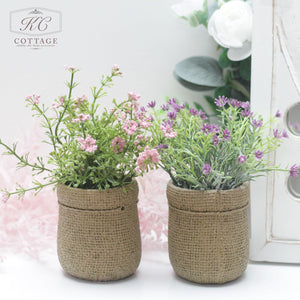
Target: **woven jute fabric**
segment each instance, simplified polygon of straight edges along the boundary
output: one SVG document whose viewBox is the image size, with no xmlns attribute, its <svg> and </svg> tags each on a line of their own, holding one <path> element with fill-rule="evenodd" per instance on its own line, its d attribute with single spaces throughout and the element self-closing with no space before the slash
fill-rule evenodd
<svg viewBox="0 0 300 300">
<path fill-rule="evenodd" d="M 63 269 L 69 274 L 78 278 L 96 281 L 106 281 L 122 279 L 129 276 L 135 272 L 140 262 L 141 256 L 141 240 L 137 207 L 138 197 L 138 186 L 135 180 L 124 188 L 115 188 L 103 191 L 71 188 L 63 185 L 59 185 L 57 191 L 59 207 L 59 216 L 57 242 L 57 249 L 59 261 Z"/>
<path fill-rule="evenodd" d="M 247 266 L 249 257 L 249 223 L 248 210 L 250 193 L 249 184 L 247 183 L 236 189 L 224 191 L 197 191 L 178 188 L 169 182 L 167 188 L 167 195 L 169 206 L 169 231 L 168 235 L 169 257 L 174 270 L 177 275 L 191 281 L 201 283 L 224 283 L 235 279 L 242 275 Z"/>
</svg>

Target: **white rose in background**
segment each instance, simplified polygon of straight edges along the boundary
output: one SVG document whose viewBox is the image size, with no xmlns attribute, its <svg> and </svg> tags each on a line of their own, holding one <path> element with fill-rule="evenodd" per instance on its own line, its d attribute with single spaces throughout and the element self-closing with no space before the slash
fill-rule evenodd
<svg viewBox="0 0 300 300">
<path fill-rule="evenodd" d="M 251 6 L 248 3 L 241 0 L 232 0 L 232 1 L 225 3 L 217 10 L 213 13 L 208 22 L 208 33 L 213 36 L 216 42 L 222 46 L 229 49 L 227 55 L 230 60 L 235 61 L 243 60 L 251 55 L 251 41 L 252 29 L 253 15 Z"/>
<path fill-rule="evenodd" d="M 179 16 L 182 17 L 187 17 L 195 11 L 202 11 L 203 9 L 204 0 L 184 0 L 183 2 L 176 4 L 172 6 L 173 11 Z"/>
</svg>

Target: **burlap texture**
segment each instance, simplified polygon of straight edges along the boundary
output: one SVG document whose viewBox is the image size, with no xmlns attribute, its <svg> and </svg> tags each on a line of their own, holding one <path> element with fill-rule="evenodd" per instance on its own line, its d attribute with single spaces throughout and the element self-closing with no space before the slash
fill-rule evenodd
<svg viewBox="0 0 300 300">
<path fill-rule="evenodd" d="M 59 217 L 57 243 L 58 258 L 63 269 L 69 274 L 76 277 L 89 280 L 100 281 L 116 280 L 127 277 L 135 272 L 140 262 L 141 256 L 141 241 L 138 214 L 137 210 L 138 194 L 138 186 L 135 180 L 125 187 L 126 192 L 121 188 L 116 188 L 104 191 L 69 188 L 63 185 L 59 185 L 57 191 L 59 206 Z"/>
<path fill-rule="evenodd" d="M 248 183 L 234 190 L 220 191 L 197 191 L 178 188 L 169 182 L 167 189 L 167 194 L 169 205 L 169 231 L 168 235 L 169 255 L 171 263 L 176 274 L 181 277 L 194 282 L 203 283 L 224 283 L 235 279 L 242 275 L 246 268 L 248 263 L 249 251 L 249 233 L 248 206 L 250 195 L 250 191 Z"/>
</svg>

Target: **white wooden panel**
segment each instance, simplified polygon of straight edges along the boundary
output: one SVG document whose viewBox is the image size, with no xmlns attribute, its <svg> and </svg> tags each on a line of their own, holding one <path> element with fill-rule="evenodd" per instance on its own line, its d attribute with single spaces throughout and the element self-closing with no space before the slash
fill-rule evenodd
<svg viewBox="0 0 300 300">
<path fill-rule="evenodd" d="M 274 164 L 280 164 L 285 167 L 294 163 L 300 164 L 300 137 L 290 132 L 287 122 L 288 110 L 300 101 L 300 2 L 295 0 L 287 0 L 283 1 L 275 0 L 255 0 L 254 4 L 255 22 L 254 20 L 253 45 L 252 88 L 252 109 L 267 118 L 275 115 L 278 108 L 283 115 L 268 133 L 273 134 L 273 128 L 283 128 L 288 131 L 289 137 L 275 154 L 269 157 Z M 260 179 L 252 184 L 251 193 L 252 200 L 251 207 L 251 217 L 252 229 L 250 259 L 258 261 L 266 261 L 300 263 L 300 199 L 291 194 L 287 186 L 289 175 L 285 173 L 279 173 L 267 178 Z M 300 116 L 295 115 L 300 120 Z"/>
</svg>

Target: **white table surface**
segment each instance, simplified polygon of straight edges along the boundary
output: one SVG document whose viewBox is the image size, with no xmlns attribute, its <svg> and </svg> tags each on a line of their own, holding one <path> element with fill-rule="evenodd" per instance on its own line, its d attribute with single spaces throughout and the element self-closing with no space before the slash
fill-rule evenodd
<svg viewBox="0 0 300 300">
<path fill-rule="evenodd" d="M 223 285 L 201 285 L 189 282 L 179 278 L 174 273 L 168 259 L 167 251 L 144 251 L 141 263 L 136 274 L 126 279 L 109 283 L 92 282 L 76 279 L 64 273 L 61 268 L 55 254 L 48 254 L 39 261 L 19 255 L 8 255 L 0 264 L 0 300 L 48 300 L 105 299 L 133 300 L 138 299 L 186 299 L 190 300 L 195 299 L 236 299 L 240 300 L 249 299 L 255 300 L 264 299 L 300 299 L 300 265 L 265 264 L 250 263 L 244 275 L 237 280 Z"/>
</svg>

